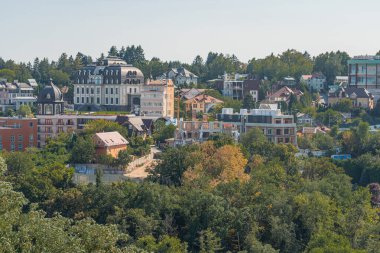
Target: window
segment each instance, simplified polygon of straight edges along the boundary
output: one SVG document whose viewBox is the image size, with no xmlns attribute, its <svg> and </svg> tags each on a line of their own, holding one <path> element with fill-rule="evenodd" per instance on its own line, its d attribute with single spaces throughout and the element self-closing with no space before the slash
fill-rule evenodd
<svg viewBox="0 0 380 253">
<path fill-rule="evenodd" d="M 29 127 L 33 127 L 34 123 L 33 125 L 33 122 L 29 122 Z"/>
<path fill-rule="evenodd" d="M 23 145 L 24 144 L 20 143 L 18 145 L 18 150 L 21 151 L 23 150 Z"/>
<path fill-rule="evenodd" d="M 137 93 L 137 89 L 135 87 L 134 89 L 134 93 Z"/>
<path fill-rule="evenodd" d="M 268 135 L 272 135 L 272 129 L 267 129 L 267 133 Z"/>
<path fill-rule="evenodd" d="M 284 135 L 289 135 L 289 129 L 284 129 Z"/>
<path fill-rule="evenodd" d="M 18 141 L 21 142 L 22 142 L 24 138 L 23 139 L 23 135 L 18 135 Z"/>
<path fill-rule="evenodd" d="M 84 97 L 82 97 L 82 105 L 84 102 Z"/>
<path fill-rule="evenodd" d="M 89 101 L 89 97 L 86 97 L 86 102 L 88 105 Z"/>
<path fill-rule="evenodd" d="M 118 98 L 115 98 L 115 104 L 119 104 L 119 102 Z"/>
<path fill-rule="evenodd" d="M 105 89 L 105 94 L 108 94 L 108 88 Z"/>
<path fill-rule="evenodd" d="M 276 129 L 276 135 L 281 135 L 282 133 L 281 129 Z"/>
<path fill-rule="evenodd" d="M 106 98 L 106 104 L 108 104 L 108 98 Z"/>
<path fill-rule="evenodd" d="M 77 104 L 79 104 L 80 99 L 78 98 L 80 97 L 75 98 L 77 99 Z"/>
<path fill-rule="evenodd" d="M 91 90 L 91 94 L 94 94 L 94 89 L 93 88 L 89 89 Z"/>
<path fill-rule="evenodd" d="M 129 93 L 132 94 L 132 89 L 131 87 Z"/>
<path fill-rule="evenodd" d="M 86 94 L 89 94 L 89 88 L 86 88 Z"/>
<path fill-rule="evenodd" d="M 98 86 L 97 90 L 97 94 L 100 94 L 100 88 Z"/>
<path fill-rule="evenodd" d="M 77 94 L 80 93 L 80 90 L 78 86 L 77 89 Z"/>
<path fill-rule="evenodd" d="M 84 87 L 82 87 L 82 94 L 84 94 Z"/>
<path fill-rule="evenodd" d="M 113 88 L 110 88 L 110 94 L 113 94 Z"/>
<path fill-rule="evenodd" d="M 115 88 L 115 94 L 118 94 L 118 88 Z"/>
<path fill-rule="evenodd" d="M 15 151 L 15 144 L 13 143 L 11 143 L 11 151 Z"/>
<path fill-rule="evenodd" d="M 30 134 L 29 137 L 29 142 L 33 142 L 34 141 L 34 137 L 33 134 Z"/>
<path fill-rule="evenodd" d="M 101 98 L 97 97 L 97 104 L 100 104 L 100 99 Z"/>
<path fill-rule="evenodd" d="M 113 104 L 113 98 L 111 98 L 111 104 Z"/>
</svg>

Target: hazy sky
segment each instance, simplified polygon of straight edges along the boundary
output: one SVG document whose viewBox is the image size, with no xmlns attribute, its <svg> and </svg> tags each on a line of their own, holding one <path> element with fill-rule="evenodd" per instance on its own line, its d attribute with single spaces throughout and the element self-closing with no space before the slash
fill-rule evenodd
<svg viewBox="0 0 380 253">
<path fill-rule="evenodd" d="M 205 59 L 209 51 L 235 54 L 241 61 L 247 61 L 253 57 L 260 58 L 272 53 L 279 53 L 289 48 L 293 48 L 302 51 L 306 50 L 312 55 L 331 50 L 346 50 L 350 55 L 365 54 L 373 54 L 380 50 L 380 0 L 194 0 L 0 0 L 0 57 L 7 59 L 11 58 L 17 61 L 31 61 L 37 56 L 56 60 L 62 52 L 74 54 L 79 51 L 97 58 L 101 52 L 107 52 L 111 45 L 115 45 L 119 48 L 123 45 L 140 44 L 145 51 L 146 59 L 156 56 L 163 60 L 179 60 L 190 63 L 198 53 Z"/>
</svg>

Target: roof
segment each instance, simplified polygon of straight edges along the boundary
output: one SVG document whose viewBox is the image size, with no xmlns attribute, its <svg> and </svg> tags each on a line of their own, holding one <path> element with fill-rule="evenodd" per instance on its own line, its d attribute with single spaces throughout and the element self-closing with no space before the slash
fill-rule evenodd
<svg viewBox="0 0 380 253">
<path fill-rule="evenodd" d="M 181 89 L 180 91 L 181 97 L 185 98 L 186 99 L 191 99 L 200 94 L 206 91 L 206 89 L 200 89 L 192 88 L 190 89 Z"/>
<path fill-rule="evenodd" d="M 284 86 L 272 94 L 267 97 L 270 99 L 271 99 L 283 97 L 287 98 L 290 97 L 291 94 L 293 94 L 297 96 L 303 95 L 304 94 L 300 91 L 298 90 L 293 90 L 286 86 Z"/>
<path fill-rule="evenodd" d="M 142 132 L 144 131 L 144 128 L 145 126 L 141 118 L 139 117 L 130 117 L 128 120 L 128 121 L 137 131 Z"/>
<path fill-rule="evenodd" d="M 368 92 L 369 91 L 364 88 L 349 87 L 345 88 L 344 89 L 346 94 L 349 96 L 353 95 L 354 92 L 358 98 L 371 98 L 372 96 L 372 94 Z"/>
<path fill-rule="evenodd" d="M 270 104 L 264 103 L 266 104 L 261 103 L 263 104 L 260 104 L 259 109 L 269 109 L 274 110 L 278 109 L 278 107 L 277 103 L 275 104 Z"/>
<path fill-rule="evenodd" d="M 251 79 L 247 79 L 243 81 L 243 86 L 245 90 L 259 90 L 260 80 Z"/>
<path fill-rule="evenodd" d="M 176 77 L 179 76 L 185 77 L 188 78 L 198 78 L 198 76 L 197 76 L 188 70 L 182 67 L 178 68 L 173 68 L 169 70 L 166 74 L 167 77 L 169 75 L 167 74 L 171 71 L 173 71 L 175 73 Z"/>
<path fill-rule="evenodd" d="M 223 101 L 206 94 L 200 94 L 188 100 L 184 103 L 196 102 L 213 103 L 223 103 Z"/>
<path fill-rule="evenodd" d="M 146 83 L 146 85 L 157 86 L 163 86 L 170 85 L 174 85 L 172 80 L 170 79 L 160 79 L 156 80 L 148 79 Z"/>
<path fill-rule="evenodd" d="M 315 134 L 319 133 L 326 134 L 326 132 L 319 127 L 303 127 L 302 129 L 302 133 L 305 134 Z"/>
<path fill-rule="evenodd" d="M 63 102 L 63 97 L 61 92 L 59 88 L 53 84 L 52 79 L 50 79 L 50 81 L 41 91 L 38 96 L 38 98 L 37 102 L 40 103 L 46 103 L 59 102 Z"/>
<path fill-rule="evenodd" d="M 355 87 L 346 87 L 348 88 L 339 87 L 339 88 L 334 91 L 336 92 L 331 92 L 329 93 L 329 97 L 334 98 L 332 97 L 341 98 L 347 97 L 362 98 L 373 98 L 373 96 L 369 91 L 364 88 L 360 87 L 359 88 Z"/>
<path fill-rule="evenodd" d="M 108 147 L 112 146 L 127 145 L 128 143 L 128 142 L 119 132 L 115 131 L 114 132 L 110 132 L 96 133 L 95 135 L 99 140 L 103 142 L 103 145 Z"/>
</svg>

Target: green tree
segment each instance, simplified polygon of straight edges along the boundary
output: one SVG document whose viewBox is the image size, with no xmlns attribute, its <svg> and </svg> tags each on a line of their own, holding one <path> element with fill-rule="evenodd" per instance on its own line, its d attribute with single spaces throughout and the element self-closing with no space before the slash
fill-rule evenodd
<svg viewBox="0 0 380 253">
<path fill-rule="evenodd" d="M 31 108 L 27 105 L 20 105 L 19 110 L 18 108 L 17 114 L 23 117 L 27 117 L 32 115 L 32 113 Z"/>
<path fill-rule="evenodd" d="M 71 162 L 76 163 L 91 163 L 95 158 L 95 145 L 93 141 L 90 137 L 79 137 L 76 141 L 72 149 L 71 158 Z"/>
</svg>

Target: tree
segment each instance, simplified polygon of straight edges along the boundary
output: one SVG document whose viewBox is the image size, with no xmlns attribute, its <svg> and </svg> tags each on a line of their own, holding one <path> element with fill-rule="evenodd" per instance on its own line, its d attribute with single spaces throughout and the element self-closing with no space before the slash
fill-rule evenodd
<svg viewBox="0 0 380 253">
<path fill-rule="evenodd" d="M 255 103 L 251 94 L 249 94 L 245 96 L 243 100 L 242 108 L 247 109 L 251 109 L 255 108 Z"/>
<path fill-rule="evenodd" d="M 95 156 L 95 145 L 93 141 L 90 137 L 78 137 L 72 149 L 71 160 L 71 162 L 76 163 L 90 163 L 94 160 Z"/>
<path fill-rule="evenodd" d="M 32 115 L 32 113 L 31 108 L 27 105 L 20 105 L 19 110 L 18 108 L 17 114 L 23 117 L 27 117 L 31 115 Z"/>
<path fill-rule="evenodd" d="M 154 127 L 153 138 L 156 142 L 163 142 L 167 139 L 174 137 L 174 133 L 176 128 L 173 124 L 169 124 L 167 125 L 165 121 L 159 120 L 158 120 L 154 123 Z"/>
<path fill-rule="evenodd" d="M 200 231 L 199 242 L 200 253 L 214 253 L 219 252 L 222 250 L 221 241 L 211 229 Z"/>
<path fill-rule="evenodd" d="M 112 46 L 108 52 L 108 56 L 118 56 L 118 51 L 116 47 L 117 46 Z"/>
<path fill-rule="evenodd" d="M 118 167 L 120 169 L 124 169 L 132 160 L 132 159 L 127 150 L 120 150 L 118 154 L 118 156 L 113 162 L 113 166 Z"/>
<path fill-rule="evenodd" d="M 3 78 L 8 80 L 6 81 L 12 82 L 15 78 L 16 74 L 13 70 L 7 69 L 0 69 L 0 78 Z"/>
</svg>

